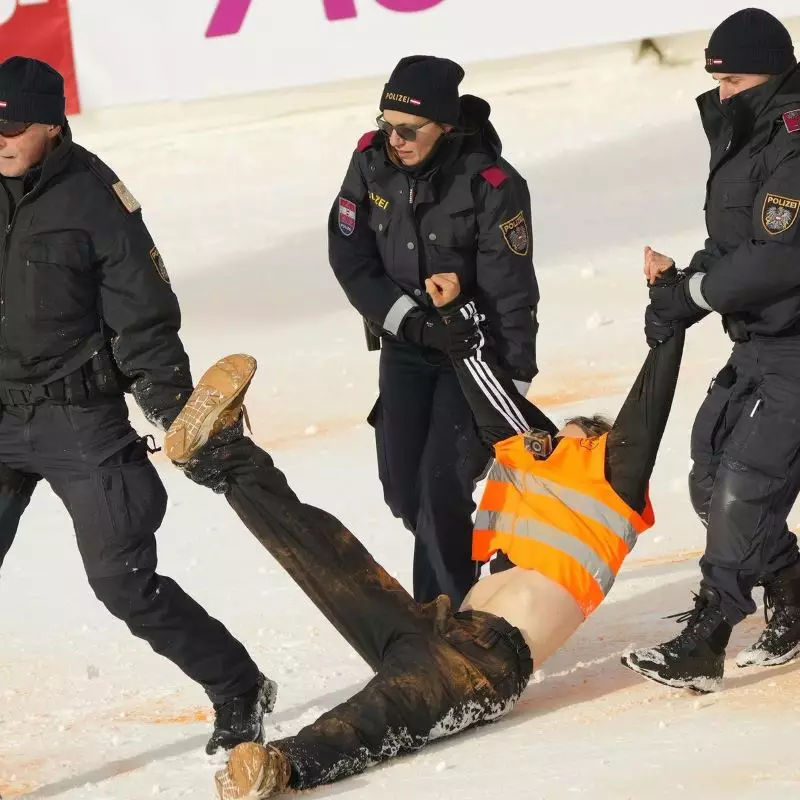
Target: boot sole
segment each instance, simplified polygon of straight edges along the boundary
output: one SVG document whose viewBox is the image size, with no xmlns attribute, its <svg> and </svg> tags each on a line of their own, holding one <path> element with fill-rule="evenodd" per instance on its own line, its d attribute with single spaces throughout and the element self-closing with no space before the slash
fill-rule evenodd
<svg viewBox="0 0 800 800">
<path fill-rule="evenodd" d="M 264 800 L 287 791 L 290 774 L 290 768 L 284 756 L 273 748 L 268 748 L 255 744 L 243 744 L 234 749 L 226 768 L 216 773 L 215 782 L 219 800 Z"/>
<path fill-rule="evenodd" d="M 252 356 L 240 354 L 223 357 L 203 374 L 186 404 L 170 427 L 165 437 L 165 453 L 170 460 L 176 463 L 185 463 L 205 445 L 221 415 L 248 389 L 257 369 L 257 362 Z"/>
<path fill-rule="evenodd" d="M 721 690 L 723 685 L 723 680 L 719 678 L 677 679 L 671 679 L 663 677 L 654 672 L 645 670 L 634 662 L 623 656 L 621 660 L 622 665 L 634 672 L 651 681 L 672 688 L 689 690 L 701 694 L 708 694 L 717 692 Z"/>
<path fill-rule="evenodd" d="M 764 660 L 748 660 L 745 656 L 745 652 L 738 654 L 735 665 L 739 668 L 745 668 L 753 666 L 765 667 L 778 666 L 791 662 L 800 656 L 800 642 L 795 647 L 784 655 L 771 657 Z"/>
</svg>

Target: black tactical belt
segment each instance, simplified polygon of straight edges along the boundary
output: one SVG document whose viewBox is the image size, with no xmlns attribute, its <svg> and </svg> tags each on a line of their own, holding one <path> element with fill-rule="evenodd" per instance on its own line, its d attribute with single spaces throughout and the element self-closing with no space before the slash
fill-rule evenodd
<svg viewBox="0 0 800 800">
<path fill-rule="evenodd" d="M 0 405 L 7 406 L 29 406 L 47 402 L 58 405 L 82 404 L 94 399 L 99 396 L 98 390 L 93 391 L 83 370 L 79 370 L 63 378 L 46 384 L 11 387 L 0 383 Z"/>
</svg>

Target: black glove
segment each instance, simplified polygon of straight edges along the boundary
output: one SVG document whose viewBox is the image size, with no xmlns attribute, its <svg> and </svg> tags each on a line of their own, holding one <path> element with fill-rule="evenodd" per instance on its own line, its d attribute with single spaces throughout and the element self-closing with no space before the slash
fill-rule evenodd
<svg viewBox="0 0 800 800">
<path fill-rule="evenodd" d="M 437 309 L 445 325 L 448 336 L 448 354 L 455 359 L 464 359 L 470 357 L 485 341 L 480 328 L 480 323 L 484 318 L 478 314 L 475 303 L 460 294 L 455 300 Z"/>
<path fill-rule="evenodd" d="M 426 312 L 421 309 L 413 309 L 406 317 L 403 323 L 401 334 L 404 340 L 426 347 L 436 349 L 447 354 L 449 345 L 449 337 L 444 323 L 440 317 L 433 313 Z"/>
<path fill-rule="evenodd" d="M 187 462 L 183 464 L 174 463 L 190 480 L 219 494 L 223 494 L 229 489 L 224 464 L 228 445 L 244 436 L 243 420 L 241 416 L 237 422 L 209 438 L 206 444 Z"/>
<path fill-rule="evenodd" d="M 710 311 L 701 307 L 692 299 L 689 289 L 689 277 L 685 272 L 677 270 L 673 267 L 650 284 L 649 292 L 650 300 L 645 312 L 645 335 L 648 344 L 651 348 L 668 340 L 674 333 L 674 327 L 677 322 L 684 327 L 688 327 L 705 317 Z"/>
<path fill-rule="evenodd" d="M 644 327 L 647 344 L 651 349 L 671 338 L 674 334 L 674 323 L 661 320 L 653 309 L 652 304 L 648 304 L 645 311 L 645 323 Z"/>
<path fill-rule="evenodd" d="M 709 312 L 700 306 L 692 299 L 689 289 L 689 280 L 685 273 L 680 271 L 674 279 L 657 279 L 650 287 L 649 293 L 652 310 L 661 321 L 668 322 L 687 321 L 704 315 Z"/>
</svg>

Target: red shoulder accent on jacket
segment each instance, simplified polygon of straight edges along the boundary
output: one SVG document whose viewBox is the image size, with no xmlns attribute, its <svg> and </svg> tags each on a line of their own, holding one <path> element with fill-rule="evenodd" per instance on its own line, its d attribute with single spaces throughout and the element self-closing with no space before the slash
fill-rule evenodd
<svg viewBox="0 0 800 800">
<path fill-rule="evenodd" d="M 499 189 L 508 179 L 508 174 L 502 167 L 498 167 L 496 163 L 495 165 L 484 170 L 480 175 L 486 182 L 492 185 L 495 189 Z"/>
<path fill-rule="evenodd" d="M 358 152 L 364 152 L 372 146 L 375 138 L 378 133 L 376 130 L 372 130 L 361 136 L 357 144 L 357 148 Z"/>
<path fill-rule="evenodd" d="M 509 176 L 502 168 L 497 165 L 494 165 L 484 170 L 480 174 L 487 182 L 495 188 L 499 188 L 501 186 L 508 180 Z"/>
</svg>

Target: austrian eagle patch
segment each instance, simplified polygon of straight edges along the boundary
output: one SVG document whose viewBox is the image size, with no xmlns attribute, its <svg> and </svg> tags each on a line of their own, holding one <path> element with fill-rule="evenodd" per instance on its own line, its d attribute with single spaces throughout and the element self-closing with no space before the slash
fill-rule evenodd
<svg viewBox="0 0 800 800">
<path fill-rule="evenodd" d="M 500 224 L 500 228 L 507 245 L 514 254 L 521 256 L 526 256 L 530 246 L 528 227 L 523 212 L 521 211 L 512 218 Z"/>
<path fill-rule="evenodd" d="M 762 214 L 762 223 L 765 230 L 772 235 L 782 234 L 791 228 L 797 219 L 800 208 L 800 200 L 785 197 L 773 194 L 767 194 L 764 203 Z"/>
</svg>

